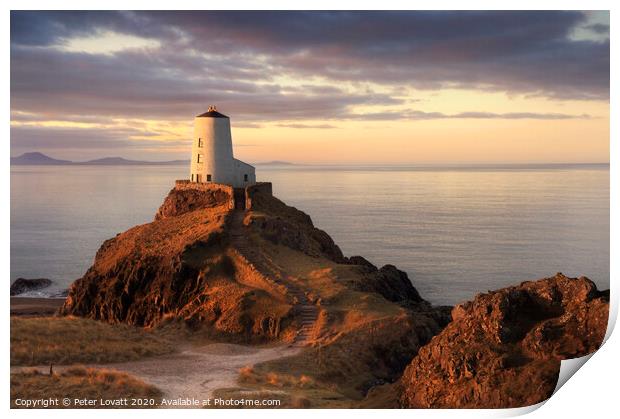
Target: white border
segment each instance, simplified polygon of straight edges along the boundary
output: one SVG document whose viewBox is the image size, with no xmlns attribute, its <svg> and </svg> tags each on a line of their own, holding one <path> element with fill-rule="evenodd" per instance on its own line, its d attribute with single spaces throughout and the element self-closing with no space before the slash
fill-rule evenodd
<svg viewBox="0 0 620 419">
<path fill-rule="evenodd" d="M 357 410 L 350 413 L 360 417 L 374 417 L 387 414 L 397 417 L 502 417 L 523 414 L 533 410 L 532 417 L 609 417 L 611 412 L 616 412 L 618 404 L 616 382 L 619 370 L 616 356 L 619 345 L 617 335 L 610 335 L 607 342 L 577 374 L 576 378 L 568 381 L 541 409 L 532 408 L 497 410 Z M 336 9 L 347 10 L 352 9 L 375 10 L 381 9 L 462 10 L 466 5 L 468 9 L 489 10 L 611 10 L 611 98 L 617 98 L 617 84 L 614 76 L 617 71 L 617 40 L 612 38 L 618 23 L 614 2 L 598 0 L 582 1 L 569 0 L 560 2 L 547 0 L 497 1 L 488 0 L 458 1 L 440 1 L 412 2 L 392 0 L 384 0 L 380 2 L 364 0 L 295 2 L 280 0 L 263 0 L 258 4 L 254 1 L 230 0 L 224 3 L 211 3 L 203 1 L 177 0 L 171 4 L 177 10 L 187 9 L 198 10 L 208 7 L 212 9 L 256 9 L 260 4 L 260 9 L 293 9 L 302 10 Z M 10 173 L 9 166 L 10 146 L 10 69 L 9 41 L 10 37 L 10 9 L 22 10 L 29 9 L 130 9 L 170 9 L 171 2 L 151 1 L 110 0 L 105 2 L 88 2 L 72 0 L 58 0 L 52 3 L 39 0 L 9 1 L 2 2 L 7 7 L 0 24 L 4 34 L 2 76 L 4 84 L 4 113 L 8 120 L 5 125 L 2 145 L 4 152 L 5 169 L 2 173 L 1 180 L 5 198 L 10 196 Z M 21 417 L 82 417 L 86 415 L 96 417 L 108 417 L 112 415 L 123 417 L 166 417 L 175 416 L 202 417 L 227 417 L 240 414 L 240 411 L 221 410 L 170 412 L 164 410 L 150 411 L 117 411 L 113 413 L 107 410 L 81 411 L 48 410 L 44 412 L 31 410 L 25 411 L 11 410 L 9 414 Z M 612 116 L 611 123 L 610 175 L 611 179 L 611 255 L 619 255 L 618 238 L 618 181 L 620 174 L 615 164 L 618 158 L 617 124 Z M 298 410 L 293 413 L 285 410 L 251 410 L 246 412 L 256 418 L 288 417 L 292 414 L 300 418 L 310 418 L 318 414 L 330 416 L 343 415 L 340 410 Z M 4 377 L 1 396 L 5 409 L 9 407 L 9 317 L 7 312 L 4 318 L 2 378 Z M 0 209 L 3 221 L 0 227 L 2 235 L 2 264 L 8 277 L 10 258 L 10 208 L 6 198 Z M 617 317 L 618 297 L 616 292 L 617 262 L 612 257 L 610 275 L 612 298 L 609 332 L 613 329 Z M 3 294 L 5 311 L 9 311 L 9 297 L 7 291 Z"/>
</svg>

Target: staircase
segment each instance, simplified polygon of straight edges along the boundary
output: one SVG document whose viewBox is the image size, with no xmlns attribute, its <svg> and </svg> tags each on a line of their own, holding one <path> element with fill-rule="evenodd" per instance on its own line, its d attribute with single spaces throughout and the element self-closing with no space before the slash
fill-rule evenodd
<svg viewBox="0 0 620 419">
<path fill-rule="evenodd" d="M 233 212 L 231 222 L 231 244 L 247 262 L 251 266 L 280 288 L 284 288 L 288 294 L 293 298 L 294 309 L 301 322 L 301 326 L 294 339 L 292 346 L 300 347 L 308 345 L 310 335 L 318 317 L 318 308 L 310 302 L 303 290 L 294 283 L 285 279 L 285 275 L 282 269 L 272 261 L 265 257 L 252 246 L 247 237 L 243 223 L 245 212 L 242 208 L 236 208 Z"/>
</svg>

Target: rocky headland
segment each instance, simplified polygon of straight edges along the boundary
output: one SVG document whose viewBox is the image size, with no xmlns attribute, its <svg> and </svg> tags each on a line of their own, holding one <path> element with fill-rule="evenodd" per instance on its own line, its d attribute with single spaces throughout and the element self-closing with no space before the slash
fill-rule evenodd
<svg viewBox="0 0 620 419">
<path fill-rule="evenodd" d="M 571 279 L 559 273 L 553 277 L 523 283 L 518 285 L 479 295 L 472 301 L 455 306 L 452 311 L 452 321 L 436 336 L 418 352 L 396 383 L 377 388 L 364 400 L 368 406 L 385 405 L 409 408 L 504 408 L 528 406 L 544 401 L 552 395 L 557 383 L 561 360 L 580 357 L 594 352 L 602 343 L 607 327 L 609 307 L 609 293 L 598 291 L 594 283 L 585 277 Z"/>
<path fill-rule="evenodd" d="M 479 295 L 473 301 L 454 307 L 435 307 L 421 297 L 406 274 L 390 264 L 379 268 L 360 256 L 345 257 L 327 233 L 315 227 L 309 216 L 272 196 L 270 184 L 263 183 L 238 191 L 224 185 L 198 184 L 178 181 L 157 212 L 154 221 L 130 229 L 103 243 L 90 270 L 73 284 L 60 313 L 104 321 L 153 328 L 181 323 L 187 330 L 227 342 L 248 343 L 282 342 L 301 348 L 300 354 L 283 360 L 268 362 L 241 374 L 239 392 L 249 388 L 292 387 L 301 406 L 432 407 L 512 407 L 533 404 L 550 396 L 557 380 L 560 360 L 590 353 L 600 346 L 607 324 L 608 299 L 588 278 L 571 279 L 561 275 Z"/>
</svg>

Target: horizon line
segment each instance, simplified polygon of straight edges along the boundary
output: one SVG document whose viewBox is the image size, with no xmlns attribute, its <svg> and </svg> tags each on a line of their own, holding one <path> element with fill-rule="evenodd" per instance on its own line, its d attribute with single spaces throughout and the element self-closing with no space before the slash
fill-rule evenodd
<svg viewBox="0 0 620 419">
<path fill-rule="evenodd" d="M 277 159 L 266 161 L 255 161 L 251 164 L 260 165 L 275 165 L 279 164 L 284 165 L 309 166 L 414 166 L 498 166 L 535 165 L 610 165 L 610 161 L 604 162 L 535 162 L 531 161 L 517 162 L 505 162 L 500 161 L 494 162 L 477 162 L 473 161 L 451 162 L 299 162 Z M 131 162 L 151 164 L 155 165 L 160 164 L 165 164 L 176 163 L 180 165 L 191 161 L 191 158 L 174 158 L 167 160 L 138 160 L 131 158 L 127 158 L 120 156 L 106 156 L 93 158 L 86 160 L 72 160 L 52 157 L 44 153 L 37 151 L 25 152 L 17 156 L 10 156 L 10 159 L 17 159 L 28 154 L 37 154 L 54 161 L 61 162 L 55 165 L 82 165 L 103 160 L 118 159 L 130 162 L 126 164 L 131 166 Z M 15 164 L 18 165 L 38 165 L 35 163 L 28 164 Z"/>
</svg>

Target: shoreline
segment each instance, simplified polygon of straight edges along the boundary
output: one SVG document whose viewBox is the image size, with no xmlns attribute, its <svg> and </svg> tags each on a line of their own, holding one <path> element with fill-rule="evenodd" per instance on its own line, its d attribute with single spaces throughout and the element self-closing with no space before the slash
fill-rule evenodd
<svg viewBox="0 0 620 419">
<path fill-rule="evenodd" d="M 66 297 L 24 297 L 17 296 L 13 297 L 10 297 L 10 316 L 45 316 L 54 315 L 57 311 L 64 303 Z"/>
</svg>

